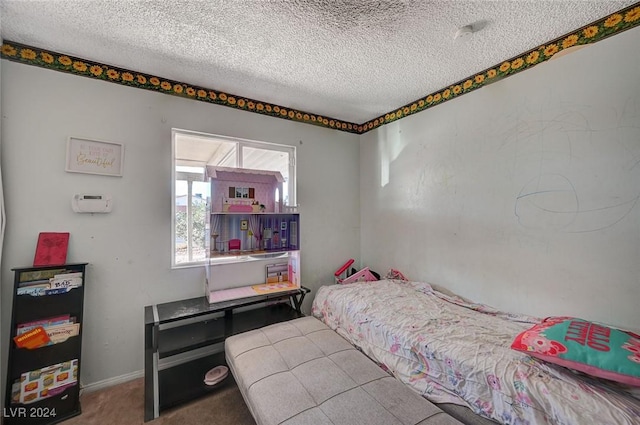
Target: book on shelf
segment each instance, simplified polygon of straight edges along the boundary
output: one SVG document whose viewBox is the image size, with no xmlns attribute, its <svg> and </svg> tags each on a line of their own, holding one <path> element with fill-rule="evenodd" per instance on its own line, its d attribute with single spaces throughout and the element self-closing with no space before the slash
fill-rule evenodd
<svg viewBox="0 0 640 425">
<path fill-rule="evenodd" d="M 64 273 L 68 271 L 63 268 L 59 269 L 32 270 L 20 272 L 19 279 L 20 285 L 22 285 L 32 281 L 48 280 L 58 274 Z"/>
<path fill-rule="evenodd" d="M 40 347 L 46 345 L 50 342 L 50 338 L 42 326 L 38 326 L 20 335 L 14 336 L 14 341 L 18 348 L 23 348 L 32 349 Z"/>
<path fill-rule="evenodd" d="M 17 295 L 25 295 L 40 296 L 58 294 L 67 292 L 74 288 L 82 286 L 83 282 L 83 272 L 72 272 L 62 269 L 47 279 L 43 279 L 21 282 L 17 290 Z"/>
<path fill-rule="evenodd" d="M 68 324 L 54 325 L 44 329 L 49 337 L 50 341 L 49 345 L 65 342 L 70 337 L 79 335 L 80 323 L 66 323 Z"/>
<path fill-rule="evenodd" d="M 76 320 L 68 314 L 64 314 L 66 315 L 62 315 L 49 318 L 41 319 L 35 321 L 18 324 L 16 327 L 16 334 L 20 335 L 31 330 L 38 326 L 48 327 L 49 326 L 53 326 L 61 324 L 72 323 Z"/>
<path fill-rule="evenodd" d="M 80 324 L 76 322 L 76 318 L 69 315 L 59 316 L 16 325 L 16 334 L 14 340 L 18 348 L 24 348 L 33 349 L 48 345 L 52 345 L 66 341 L 70 337 L 75 336 L 79 334 Z"/>
<path fill-rule="evenodd" d="M 49 280 L 50 286 L 52 288 L 56 288 L 77 287 L 82 285 L 83 273 L 81 272 L 71 272 L 73 273 L 58 274 Z"/>
<path fill-rule="evenodd" d="M 36 287 L 26 286 L 28 287 L 18 288 L 17 295 L 21 295 L 42 296 L 60 294 L 68 292 L 78 286 L 70 287 L 53 288 L 45 287 Z"/>
<path fill-rule="evenodd" d="M 27 288 L 27 287 L 31 288 L 42 287 L 49 288 L 50 286 L 50 282 L 47 278 L 46 280 L 42 280 L 30 281 L 18 284 L 20 288 Z"/>
<path fill-rule="evenodd" d="M 69 315 L 58 316 L 26 323 L 18 324 L 16 328 L 16 345 L 20 348 L 38 348 L 42 346 L 57 344 L 65 341 L 70 337 L 79 335 L 80 328 L 80 324 L 76 322 L 76 318 Z M 23 341 L 23 335 L 27 335 L 37 329 L 42 329 L 47 338 L 31 342 L 30 338 L 27 342 L 30 345 L 26 345 Z"/>
<path fill-rule="evenodd" d="M 63 265 L 66 261 L 69 238 L 70 234 L 67 232 L 39 232 L 33 265 L 34 267 L 56 265 Z"/>
<path fill-rule="evenodd" d="M 20 379 L 13 383 L 11 399 L 13 403 L 29 404 L 61 393 L 66 389 L 77 384 L 78 374 L 78 358 L 64 362 L 55 364 L 42 368 L 22 373 Z"/>
</svg>

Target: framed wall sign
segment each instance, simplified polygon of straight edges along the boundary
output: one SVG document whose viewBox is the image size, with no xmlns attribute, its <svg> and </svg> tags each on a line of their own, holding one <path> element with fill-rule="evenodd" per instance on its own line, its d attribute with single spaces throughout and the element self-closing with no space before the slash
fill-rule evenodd
<svg viewBox="0 0 640 425">
<path fill-rule="evenodd" d="M 123 176 L 124 150 L 123 144 L 119 143 L 100 141 L 74 137 L 69 137 L 67 144 L 66 161 L 66 166 L 65 171 L 70 172 L 105 175 L 112 176 Z"/>
</svg>

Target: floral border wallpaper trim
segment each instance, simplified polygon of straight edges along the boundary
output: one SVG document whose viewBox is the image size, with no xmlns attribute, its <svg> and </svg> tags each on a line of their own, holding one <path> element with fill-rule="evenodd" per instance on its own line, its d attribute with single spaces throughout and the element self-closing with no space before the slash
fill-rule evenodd
<svg viewBox="0 0 640 425">
<path fill-rule="evenodd" d="M 453 99 L 504 78 L 530 68 L 551 58 L 562 51 L 577 46 L 591 44 L 636 26 L 640 25 L 640 2 L 629 7 L 519 55 L 399 108 L 362 124 L 351 123 L 223 92 L 209 88 L 200 87 L 151 75 L 111 66 L 8 41 L 4 42 L 1 48 L 1 57 L 13 61 L 133 87 L 174 95 L 265 115 L 324 127 L 357 134 L 362 134 L 382 125 L 390 123 Z"/>
<path fill-rule="evenodd" d="M 358 134 L 358 124 L 346 122 L 332 118 L 297 110 L 212 89 L 193 85 L 143 73 L 90 61 L 80 58 L 40 49 L 5 40 L 1 48 L 1 57 L 12 61 L 119 84 L 131 87 L 139 88 L 225 106 L 269 116 L 316 125 Z"/>
<path fill-rule="evenodd" d="M 636 26 L 640 24 L 640 2 L 629 7 L 590 24 L 503 62 L 440 90 L 385 114 L 358 126 L 358 130 L 362 126 L 360 133 L 364 133 L 372 129 L 422 111 L 475 90 L 509 76 L 525 70 L 550 59 L 555 55 L 566 49 L 576 46 L 591 44 Z"/>
</svg>

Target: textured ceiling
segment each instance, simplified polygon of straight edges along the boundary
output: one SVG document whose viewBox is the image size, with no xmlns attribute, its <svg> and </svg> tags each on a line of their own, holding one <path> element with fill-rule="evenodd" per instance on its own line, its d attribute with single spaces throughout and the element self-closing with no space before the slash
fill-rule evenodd
<svg viewBox="0 0 640 425">
<path fill-rule="evenodd" d="M 255 0 L 169 1 L 84 0 L 14 1 L 0 0 L 0 26 L 3 39 L 205 87 L 355 123 L 362 123 L 399 107 L 633 4 L 638 0 L 562 1 L 433 1 L 369 0 Z M 460 43 L 453 40 L 458 27 L 470 24 L 480 30 Z"/>
</svg>

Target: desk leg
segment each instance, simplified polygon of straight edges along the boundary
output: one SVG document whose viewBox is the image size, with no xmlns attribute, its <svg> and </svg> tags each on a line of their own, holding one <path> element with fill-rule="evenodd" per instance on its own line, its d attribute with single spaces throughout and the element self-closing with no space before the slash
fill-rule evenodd
<svg viewBox="0 0 640 425">
<path fill-rule="evenodd" d="M 144 418 L 145 422 L 154 419 L 153 412 L 153 353 L 152 342 L 153 324 L 145 324 L 145 358 L 144 362 L 145 366 L 145 380 L 144 389 L 145 399 Z"/>
<path fill-rule="evenodd" d="M 225 338 L 226 338 L 233 335 L 233 310 L 226 310 L 224 313 L 224 318 Z"/>
<path fill-rule="evenodd" d="M 291 295 L 291 299 L 294 305 L 294 308 L 299 315 L 302 316 L 302 314 L 301 307 L 304 300 L 306 294 L 303 291 L 302 293 L 293 295 Z"/>
<path fill-rule="evenodd" d="M 149 323 L 145 325 L 145 365 L 144 402 L 144 421 L 146 422 L 154 419 L 159 416 L 159 371 L 158 367 L 159 359 L 157 340 L 159 328 L 159 324 Z"/>
</svg>

